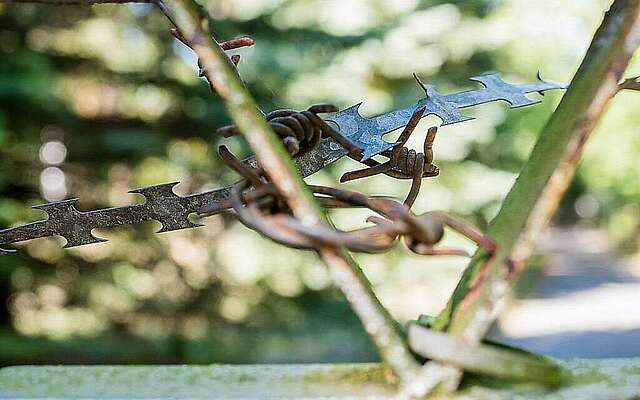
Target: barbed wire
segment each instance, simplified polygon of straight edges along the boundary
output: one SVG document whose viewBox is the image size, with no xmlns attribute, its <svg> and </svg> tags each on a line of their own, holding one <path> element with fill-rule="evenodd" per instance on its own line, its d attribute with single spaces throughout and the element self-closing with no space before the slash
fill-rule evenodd
<svg viewBox="0 0 640 400">
<path fill-rule="evenodd" d="M 425 109 L 420 107 L 415 112 L 392 149 L 382 154 L 390 159 L 384 163 L 373 160 L 364 161 L 368 168 L 345 173 L 341 178 L 342 182 L 380 174 L 385 174 L 398 179 L 413 179 L 411 188 L 404 203 L 392 198 L 368 196 L 358 192 L 330 187 L 308 185 L 319 203 L 326 208 L 366 208 L 376 213 L 366 220 L 374 225 L 349 231 L 330 228 L 324 225 L 304 225 L 293 216 L 291 211 L 261 168 L 243 163 L 224 146 L 219 146 L 219 154 L 224 163 L 245 179 L 233 187 L 229 202 L 241 222 L 252 229 L 273 240 L 288 247 L 317 250 L 325 246 L 338 247 L 343 246 L 352 251 L 374 253 L 386 251 L 393 246 L 397 238 L 402 238 L 409 249 L 415 253 L 425 255 L 450 255 L 469 256 L 464 250 L 434 247 L 442 240 L 445 227 L 455 230 L 492 254 L 497 247 L 490 238 L 473 228 L 441 212 L 430 212 L 417 216 L 410 210 L 419 192 L 423 178 L 438 175 L 439 169 L 433 164 L 433 143 L 437 131 L 435 127 L 428 130 L 423 146 L 424 154 L 404 146 L 416 127 Z M 318 145 L 321 137 L 339 134 L 326 122 L 316 115 L 320 112 L 330 112 L 337 109 L 332 105 L 320 104 L 309 107 L 306 111 L 276 110 L 268 113 L 266 117 L 270 126 L 279 134 L 292 156 L 300 156 Z M 359 160 L 360 151 L 345 138 L 340 136 L 351 158 Z M 221 128 L 217 131 L 227 137 L 240 133 L 234 125 Z"/>
</svg>

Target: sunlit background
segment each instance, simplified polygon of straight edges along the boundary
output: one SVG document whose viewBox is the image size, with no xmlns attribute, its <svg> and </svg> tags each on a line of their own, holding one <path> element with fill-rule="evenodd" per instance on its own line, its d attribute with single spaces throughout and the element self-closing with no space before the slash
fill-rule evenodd
<svg viewBox="0 0 640 400">
<path fill-rule="evenodd" d="M 20 245 L 17 254 L 0 257 L 0 363 L 157 363 L 362 361 L 378 359 L 369 340 L 315 254 L 278 247 L 225 215 L 205 219 L 205 228 L 155 235 L 158 222 L 96 233 L 110 242 L 63 251 L 60 239 L 43 239 Z M 226 112 L 197 74 L 194 54 L 170 35 L 167 20 L 149 5 L 50 6 L 0 4 L 0 226 L 5 227 L 45 217 L 28 206 L 78 196 L 82 210 L 142 202 L 143 198 L 126 193 L 132 188 L 178 180 L 177 192 L 183 195 L 228 184 L 238 178 L 216 158 L 215 146 L 224 143 L 241 156 L 249 153 L 242 139 L 223 139 L 214 130 L 229 122 Z M 263 110 L 285 107 L 302 109 L 315 102 L 332 102 L 343 108 L 364 100 L 362 114 L 372 115 L 411 104 L 423 95 L 411 77 L 413 71 L 444 93 L 474 87 L 466 78 L 488 71 L 500 71 L 507 82 L 534 81 L 538 69 L 546 79 L 569 82 L 609 1 L 512 1 L 212 0 L 205 4 L 213 18 L 212 29 L 218 40 L 248 34 L 257 39 L 255 47 L 241 50 L 240 73 Z M 640 134 L 640 94 L 620 93 L 587 148 L 581 168 L 519 291 L 520 298 L 495 327 L 494 335 L 529 348 L 562 357 L 640 355 L 640 315 L 637 311 L 640 286 Z M 445 210 L 481 228 L 492 218 L 561 95 L 551 91 L 538 106 L 510 111 L 505 103 L 491 103 L 465 111 L 478 119 L 439 130 L 434 156 L 442 174 L 426 183 L 414 211 Z M 437 313 L 447 300 L 467 260 L 460 258 L 432 258 L 413 255 L 400 245 L 386 255 L 356 255 L 383 302 L 400 321 Z M 372 194 L 404 197 L 410 184 L 378 176 L 343 186 Z M 343 160 L 307 180 L 335 186 L 341 173 L 359 166 L 353 161 Z M 341 227 L 361 226 L 368 212 L 342 211 L 332 214 Z M 428 127 L 440 122 L 430 116 L 422 121 L 411 144 L 418 147 Z M 447 234 L 444 245 L 473 250 L 473 246 L 455 234 Z M 628 75 L 640 75 L 640 62 L 635 57 Z"/>
</svg>

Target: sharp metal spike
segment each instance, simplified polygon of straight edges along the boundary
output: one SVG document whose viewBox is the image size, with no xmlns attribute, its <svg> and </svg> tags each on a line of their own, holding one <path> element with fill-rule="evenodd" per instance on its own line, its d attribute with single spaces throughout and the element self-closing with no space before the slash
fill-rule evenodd
<svg viewBox="0 0 640 400">
<path fill-rule="evenodd" d="M 67 241 L 67 247 L 106 241 L 91 234 L 93 229 L 106 228 L 155 220 L 162 224 L 161 232 L 202 226 L 189 220 L 190 214 L 213 210 L 217 213 L 223 210 L 229 195 L 229 187 L 183 197 L 174 193 L 173 188 L 178 182 L 164 184 L 132 190 L 131 193 L 143 194 L 146 203 L 83 212 L 76 209 L 77 198 L 33 207 L 47 212 L 47 219 L 12 228 L 0 230 L 0 245 L 4 245 L 49 236 L 63 236 Z M 370 118 L 363 118 L 359 112 L 360 103 L 336 113 L 327 119 L 338 127 L 339 133 L 363 150 L 363 161 L 392 148 L 395 143 L 383 140 L 384 135 L 406 125 L 416 109 L 420 107 L 426 108 L 423 116 L 435 115 L 442 119 L 444 125 L 456 123 L 472 119 L 459 113 L 459 109 L 499 100 L 508 101 L 513 108 L 537 103 L 525 96 L 528 93 L 537 92 L 541 94 L 546 90 L 563 89 L 566 85 L 543 80 L 538 70 L 538 82 L 525 84 L 509 84 L 503 81 L 498 74 L 487 74 L 470 78 L 481 84 L 483 88 L 448 94 L 440 94 L 433 85 L 424 84 L 414 72 L 413 77 L 425 92 L 425 97 L 413 105 Z M 324 138 L 318 147 L 296 159 L 296 163 L 303 176 L 308 176 L 346 155 L 344 148 L 330 138 Z M 6 253 L 11 251 L 0 248 L 0 253 Z M 244 161 L 255 165 L 255 160 Z"/>
</svg>

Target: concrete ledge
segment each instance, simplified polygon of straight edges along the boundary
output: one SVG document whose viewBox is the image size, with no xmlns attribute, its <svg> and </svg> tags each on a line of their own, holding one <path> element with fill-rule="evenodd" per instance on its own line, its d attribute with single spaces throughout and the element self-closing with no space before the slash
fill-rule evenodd
<svg viewBox="0 0 640 400">
<path fill-rule="evenodd" d="M 41 399 L 62 398 L 126 399 L 274 398 L 389 398 L 394 394 L 395 386 L 390 382 L 388 372 L 380 364 L 303 364 L 299 365 L 256 365 L 164 366 L 28 366 L 10 367 L 0 370 L 0 398 L 22 398 Z M 527 384 L 487 383 L 480 379 L 471 379 L 456 397 L 467 399 L 570 399 L 627 400 L 640 395 L 640 359 L 609 359 L 605 360 L 575 360 L 561 363 L 570 373 L 566 385 L 553 389 Z"/>
</svg>

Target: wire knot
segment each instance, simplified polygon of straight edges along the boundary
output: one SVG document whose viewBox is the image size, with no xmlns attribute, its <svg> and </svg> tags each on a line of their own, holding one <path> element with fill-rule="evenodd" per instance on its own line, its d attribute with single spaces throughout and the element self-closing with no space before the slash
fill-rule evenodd
<svg viewBox="0 0 640 400">
<path fill-rule="evenodd" d="M 292 156 L 298 157 L 308 152 L 316 147 L 322 138 L 329 137 L 345 148 L 350 156 L 358 157 L 362 150 L 335 130 L 331 125 L 317 115 L 321 113 L 329 113 L 338 111 L 337 106 L 330 104 L 316 104 L 303 111 L 299 111 L 288 109 L 277 109 L 266 114 L 265 118 L 271 128 L 282 140 L 284 145 Z M 227 137 L 240 134 L 239 128 L 234 124 L 217 129 L 217 133 Z"/>
<path fill-rule="evenodd" d="M 419 153 L 404 146 L 414 131 L 425 111 L 425 107 L 420 107 L 413 112 L 412 116 L 400 135 L 394 147 L 381 153 L 381 155 L 387 157 L 388 161 L 384 163 L 371 159 L 362 162 L 369 167 L 367 168 L 348 172 L 342 175 L 340 182 L 346 182 L 380 174 L 384 174 L 397 179 L 412 179 L 412 186 L 404 202 L 408 207 L 412 206 L 416 199 L 420 189 L 422 179 L 439 175 L 439 168 L 433 164 L 433 145 L 437 132 L 437 127 L 429 128 L 423 144 L 423 152 Z"/>
</svg>

